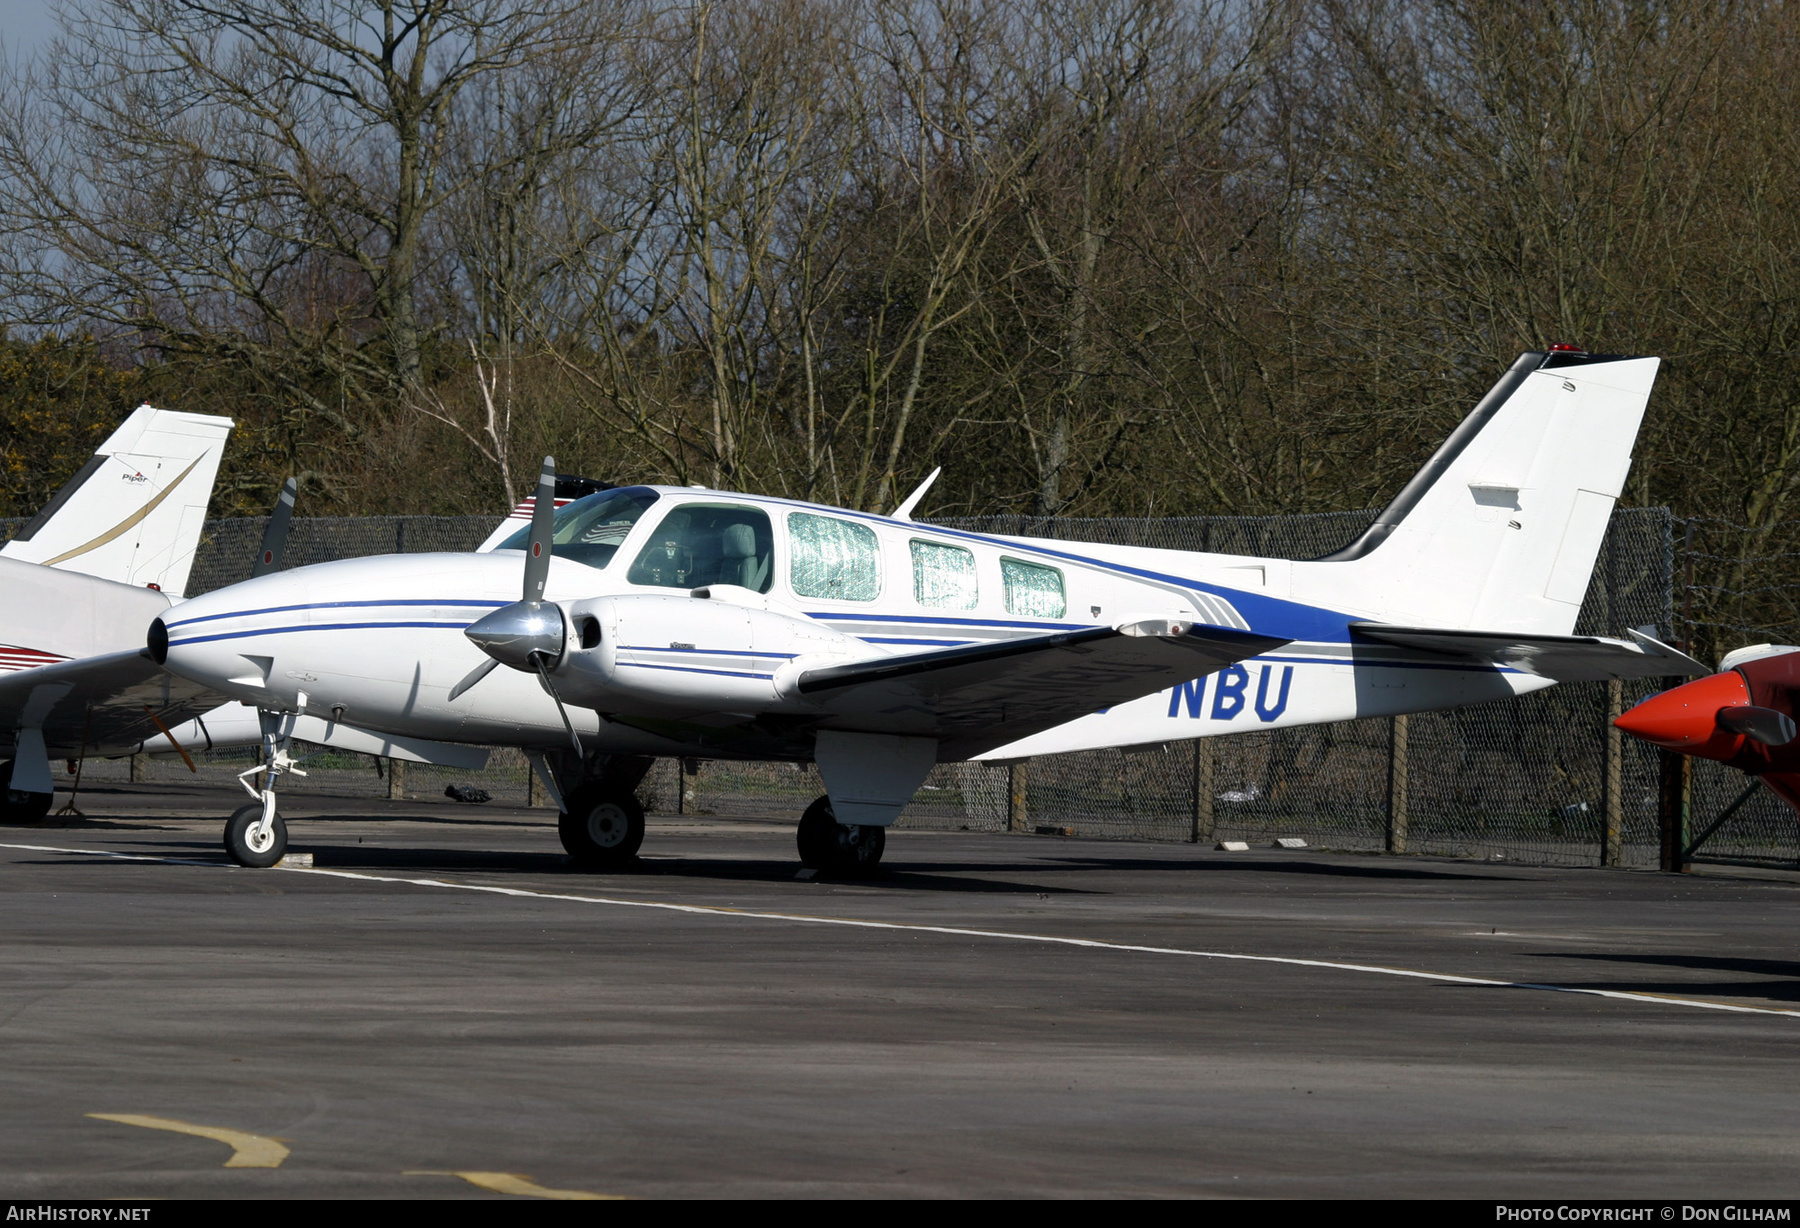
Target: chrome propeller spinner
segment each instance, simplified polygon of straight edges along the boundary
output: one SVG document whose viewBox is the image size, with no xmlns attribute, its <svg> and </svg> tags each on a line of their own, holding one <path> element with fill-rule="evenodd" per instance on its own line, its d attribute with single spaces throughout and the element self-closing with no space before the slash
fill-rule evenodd
<svg viewBox="0 0 1800 1228">
<path fill-rule="evenodd" d="M 566 642 L 566 628 L 562 612 L 556 604 L 543 601 L 552 552 L 555 506 L 556 468 L 554 458 L 546 455 L 537 488 L 526 555 L 522 599 L 493 611 L 465 629 L 465 635 L 491 658 L 460 680 L 448 695 L 453 701 L 501 665 L 538 675 L 556 705 L 577 755 L 584 752 L 564 705 L 551 680 L 549 671 L 561 662 Z"/>
</svg>

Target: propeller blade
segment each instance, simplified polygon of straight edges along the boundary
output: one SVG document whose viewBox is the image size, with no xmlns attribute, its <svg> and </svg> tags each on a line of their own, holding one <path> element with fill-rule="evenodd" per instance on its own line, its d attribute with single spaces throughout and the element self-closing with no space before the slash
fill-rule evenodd
<svg viewBox="0 0 1800 1228">
<path fill-rule="evenodd" d="M 568 732 L 573 749 L 578 757 L 584 756 L 584 750 L 564 705 L 550 678 L 542 656 L 534 653 L 531 658 L 546 689 L 555 703 L 559 714 Z"/>
<path fill-rule="evenodd" d="M 500 663 L 499 659 L 492 657 L 478 665 L 460 680 L 449 692 L 448 699 L 454 701 L 493 671 Z"/>
<path fill-rule="evenodd" d="M 555 507 L 556 468 L 554 458 L 546 455 L 536 493 L 530 535 L 527 547 L 522 601 L 541 602 L 546 584 L 552 550 L 552 536 Z"/>
<path fill-rule="evenodd" d="M 1720 709 L 1716 716 L 1719 726 L 1766 746 L 1775 747 L 1783 746 L 1794 740 L 1797 731 L 1795 722 L 1790 716 L 1777 710 L 1755 706 L 1734 706 Z"/>
<path fill-rule="evenodd" d="M 291 476 L 284 484 L 276 505 L 267 525 L 260 552 L 252 573 L 252 579 L 279 570 L 284 552 L 297 493 L 297 478 Z"/>
</svg>

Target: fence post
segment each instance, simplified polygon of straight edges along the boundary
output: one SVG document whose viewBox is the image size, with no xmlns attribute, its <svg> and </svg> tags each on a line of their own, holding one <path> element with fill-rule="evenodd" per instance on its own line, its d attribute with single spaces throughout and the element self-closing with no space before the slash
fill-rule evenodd
<svg viewBox="0 0 1800 1228">
<path fill-rule="evenodd" d="M 1408 804 L 1408 717 L 1403 714 L 1390 718 L 1390 751 L 1388 769 L 1388 801 L 1386 849 L 1389 853 L 1405 853 L 1407 848 Z"/>
<path fill-rule="evenodd" d="M 697 779 L 699 767 L 699 759 L 681 759 L 679 763 L 678 786 L 678 814 L 697 813 Z"/>
<path fill-rule="evenodd" d="M 528 760 L 526 769 L 527 787 L 527 808 L 544 808 L 547 804 L 547 797 L 537 773 L 531 766 Z"/>
<path fill-rule="evenodd" d="M 1688 844 L 1689 813 L 1691 793 L 1691 760 L 1678 752 L 1660 749 L 1659 798 L 1660 869 L 1667 872 L 1685 872 L 1687 868 L 1684 855 Z"/>
<path fill-rule="evenodd" d="M 140 754 L 134 754 L 129 757 L 129 782 L 134 784 L 142 781 L 144 777 L 143 768 L 143 761 L 144 757 Z"/>
<path fill-rule="evenodd" d="M 393 800 L 404 800 L 406 795 L 405 790 L 405 761 L 391 757 L 388 761 L 388 799 Z"/>
<path fill-rule="evenodd" d="M 1208 842 L 1213 838 L 1215 823 L 1215 793 L 1216 749 L 1211 738 L 1198 738 L 1193 741 L 1193 759 L 1190 843 Z"/>
<path fill-rule="evenodd" d="M 1605 727 L 1601 860 L 1602 866 L 1617 867 L 1622 861 L 1622 833 L 1624 818 L 1623 783 L 1623 732 L 1612 722 L 1623 713 L 1623 682 L 1617 678 L 1607 682 L 1607 717 Z"/>
<path fill-rule="evenodd" d="M 1027 780 L 1027 769 L 1025 761 L 1008 764 L 1008 795 L 1009 799 L 1008 828 L 1010 832 L 1020 833 L 1028 831 L 1028 816 L 1026 796 Z"/>
</svg>

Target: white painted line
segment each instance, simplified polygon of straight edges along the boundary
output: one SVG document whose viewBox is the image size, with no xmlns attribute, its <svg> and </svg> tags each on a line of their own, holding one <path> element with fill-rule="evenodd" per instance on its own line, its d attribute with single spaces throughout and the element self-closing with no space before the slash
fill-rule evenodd
<svg viewBox="0 0 1800 1228">
<path fill-rule="evenodd" d="M 1137 953 L 1347 971 L 1452 984 L 1540 991 L 1727 1012 L 1800 1018 L 1800 1010 L 1757 1007 L 1682 996 L 1512 981 L 1335 961 L 1141 945 L 1054 935 L 824 916 L 559 893 L 432 879 L 370 874 L 343 870 L 276 867 L 271 871 L 246 871 L 251 873 L 280 872 L 584 904 L 900 932 L 936 934 Z M 237 866 L 220 862 L 89 849 L 0 843 L 0 849 L 85 855 L 122 860 L 236 870 Z"/>
</svg>

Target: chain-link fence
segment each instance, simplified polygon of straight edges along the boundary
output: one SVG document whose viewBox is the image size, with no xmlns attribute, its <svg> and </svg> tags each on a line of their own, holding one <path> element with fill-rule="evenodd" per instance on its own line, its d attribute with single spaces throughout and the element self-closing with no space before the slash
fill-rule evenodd
<svg viewBox="0 0 1800 1228">
<path fill-rule="evenodd" d="M 1608 716 L 1661 688 L 1652 682 L 1566 684 L 1522 698 L 1435 713 L 1251 733 L 1148 747 L 1047 756 L 1017 766 L 947 765 L 934 771 L 900 821 L 900 828 L 1026 832 L 1152 840 L 1301 838 L 1316 846 L 1354 850 L 1385 849 L 1563 864 L 1654 865 L 1658 857 L 1658 764 L 1653 750 L 1612 730 Z M 1369 525 L 1372 511 L 1301 516 L 1038 520 L 1014 516 L 945 520 L 946 526 L 993 533 L 1302 559 L 1329 553 Z M 1687 536 L 1664 508 L 1615 513 L 1576 631 L 1617 635 L 1634 626 L 1681 635 L 1677 547 Z M 690 776 L 668 759 L 645 779 L 641 797 L 654 812 L 793 819 L 823 789 L 810 766 L 708 761 Z M 326 754 L 308 764 L 313 776 L 284 787 L 323 795 L 437 797 L 451 787 L 481 789 L 497 802 L 521 805 L 534 797 L 522 755 L 503 747 L 482 773 L 405 764 L 397 781 L 365 756 Z M 380 553 L 472 549 L 496 527 L 493 517 L 298 518 L 287 547 L 289 565 Z M 1800 834 L 1791 811 L 1765 792 L 1746 803 L 1708 843 L 1709 854 L 1794 861 L 1800 853 Z M 266 521 L 250 518 L 208 522 L 188 592 L 206 592 L 248 576 Z M 1696 831 L 1733 801 L 1745 781 L 1738 773 L 1705 763 L 1695 766 L 1692 812 Z M 202 755 L 201 772 L 225 780 L 249 764 L 251 751 Z M 137 764 L 140 779 L 192 779 L 177 760 Z M 125 778 L 132 766 L 91 764 L 89 780 Z"/>
</svg>

